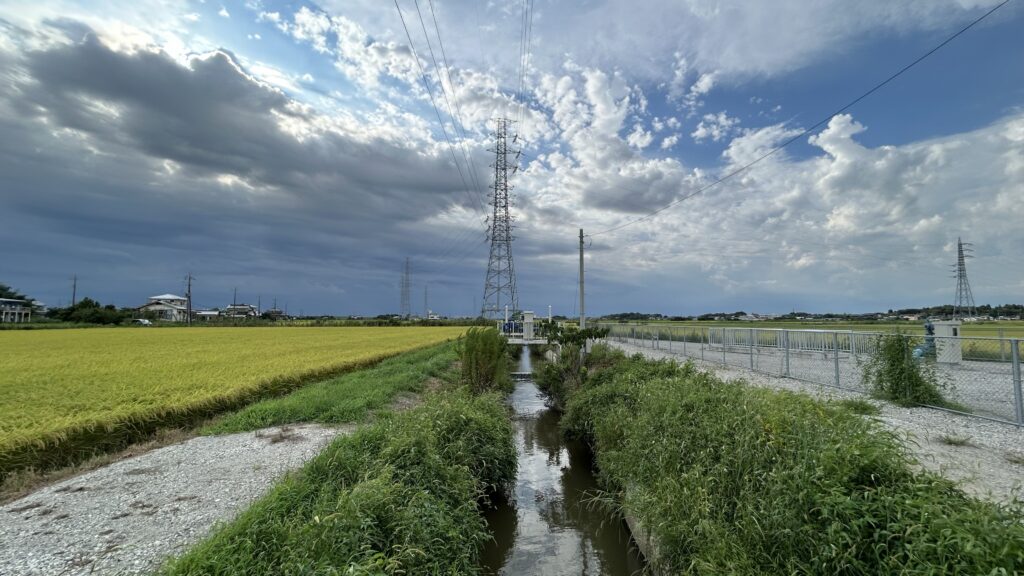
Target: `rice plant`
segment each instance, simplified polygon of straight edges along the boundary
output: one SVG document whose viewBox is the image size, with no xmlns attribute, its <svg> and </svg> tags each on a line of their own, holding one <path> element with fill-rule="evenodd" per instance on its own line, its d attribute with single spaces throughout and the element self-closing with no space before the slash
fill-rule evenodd
<svg viewBox="0 0 1024 576">
<path fill-rule="evenodd" d="M 11 471 L 28 468 L 44 469 L 77 462 L 97 453 L 119 448 L 164 427 L 189 425 L 210 416 L 265 397 L 279 395 L 305 384 L 375 363 L 390 356 L 457 337 L 465 328 L 182 328 L 155 330 L 108 329 L 17 331 L 0 332 L 0 347 L 4 352 L 4 367 L 0 390 L 0 479 Z"/>
</svg>

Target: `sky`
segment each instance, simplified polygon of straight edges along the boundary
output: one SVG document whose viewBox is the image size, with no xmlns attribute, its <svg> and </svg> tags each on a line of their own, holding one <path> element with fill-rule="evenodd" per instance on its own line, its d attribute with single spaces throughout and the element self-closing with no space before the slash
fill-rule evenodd
<svg viewBox="0 0 1024 576">
<path fill-rule="evenodd" d="M 585 230 L 587 312 L 861 312 L 953 303 L 956 238 L 974 243 L 968 270 L 976 303 L 1024 302 L 1024 9 L 1014 0 L 889 84 L 774 155 L 716 185 L 693 194 L 813 126 L 998 4 L 999 0 L 775 0 L 534 0 L 528 57 L 521 67 L 522 0 L 324 0 L 318 3 L 262 0 L 0 1 L 0 281 L 52 306 L 68 304 L 75 275 L 79 294 L 122 306 L 141 306 L 151 294 L 183 293 L 186 274 L 192 274 L 195 306 L 222 307 L 233 299 L 288 308 L 291 314 L 372 315 L 399 311 L 401 269 L 410 258 L 413 313 L 427 307 L 446 316 L 470 315 L 480 308 L 489 251 L 486 238 L 493 118 L 515 118 L 520 169 L 514 174 L 515 266 L 522 308 L 576 315 L 579 229 Z"/>
</svg>

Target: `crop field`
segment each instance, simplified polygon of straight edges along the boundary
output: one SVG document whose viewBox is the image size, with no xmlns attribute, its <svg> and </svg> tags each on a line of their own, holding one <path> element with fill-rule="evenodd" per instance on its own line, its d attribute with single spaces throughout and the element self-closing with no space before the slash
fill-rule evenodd
<svg viewBox="0 0 1024 576">
<path fill-rule="evenodd" d="M 299 385 L 372 363 L 385 357 L 458 337 L 466 329 L 459 327 L 412 327 L 408 328 L 253 328 L 107 329 L 23 331 L 0 332 L 0 349 L 4 354 L 0 393 L 0 477 L 20 468 L 58 466 L 105 449 L 116 448 L 162 426 L 189 424 L 199 418 L 240 406 L 255 399 L 293 389 Z"/>
<path fill-rule="evenodd" d="M 848 330 L 866 332 L 886 332 L 899 331 L 912 334 L 923 334 L 924 321 L 914 322 L 906 321 L 902 322 L 868 323 L 846 322 L 808 321 L 687 321 L 683 322 L 665 321 L 650 321 L 646 324 L 657 324 L 685 326 L 705 326 L 743 328 L 783 329 L 800 330 Z M 966 322 L 962 324 L 962 335 L 966 337 L 991 337 L 1024 338 L 1024 321 L 1005 321 L 1003 322 Z M 599 321 L 603 324 L 608 321 Z"/>
</svg>

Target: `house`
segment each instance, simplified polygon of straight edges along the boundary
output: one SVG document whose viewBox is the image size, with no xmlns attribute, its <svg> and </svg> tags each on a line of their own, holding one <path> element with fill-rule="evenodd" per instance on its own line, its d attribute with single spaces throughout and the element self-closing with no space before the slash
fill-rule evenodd
<svg viewBox="0 0 1024 576">
<path fill-rule="evenodd" d="M 185 322 L 188 318 L 188 314 L 187 299 L 183 297 L 172 294 L 163 294 L 149 297 L 147 303 L 135 309 L 140 313 L 150 313 L 162 320 L 177 322 Z"/>
<path fill-rule="evenodd" d="M 227 318 L 255 318 L 259 317 L 259 310 L 254 306 L 248 304 L 240 303 L 226 306 L 221 313 L 221 316 Z"/>
<path fill-rule="evenodd" d="M 29 322 L 31 318 L 32 307 L 30 302 L 26 300 L 14 299 L 0 298 L 0 322 L 10 322 L 14 323 Z"/>
<path fill-rule="evenodd" d="M 221 313 L 217 310 L 194 310 L 193 313 L 194 319 L 198 321 L 209 321 L 218 319 Z"/>
<path fill-rule="evenodd" d="M 265 311 L 262 314 L 263 317 L 270 320 L 279 320 L 284 319 L 287 317 L 284 311 L 280 310 L 275 307 Z"/>
</svg>

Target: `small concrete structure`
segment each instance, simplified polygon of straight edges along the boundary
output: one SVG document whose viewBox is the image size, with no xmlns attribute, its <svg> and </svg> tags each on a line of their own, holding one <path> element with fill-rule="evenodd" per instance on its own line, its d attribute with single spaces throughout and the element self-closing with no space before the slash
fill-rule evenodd
<svg viewBox="0 0 1024 576">
<path fill-rule="evenodd" d="M 936 361 L 940 363 L 958 364 L 962 362 L 962 343 L 960 330 L 961 321 L 937 321 L 933 322 L 935 330 Z"/>
<path fill-rule="evenodd" d="M 534 312 L 530 311 L 522 311 L 523 319 L 523 339 L 529 341 L 534 339 Z"/>
</svg>

